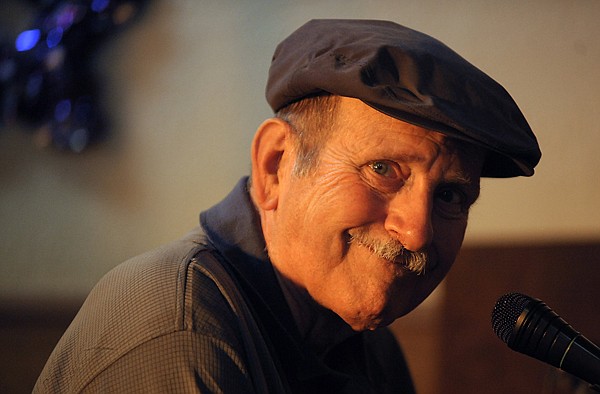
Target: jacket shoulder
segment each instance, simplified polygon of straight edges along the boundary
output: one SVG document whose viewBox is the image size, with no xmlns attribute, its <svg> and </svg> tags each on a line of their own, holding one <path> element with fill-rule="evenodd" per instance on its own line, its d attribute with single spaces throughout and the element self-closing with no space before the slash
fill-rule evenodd
<svg viewBox="0 0 600 394">
<path fill-rule="evenodd" d="M 181 239 L 130 259 L 111 270 L 100 280 L 90 293 L 77 315 L 53 351 L 39 379 L 35 389 L 65 392 L 77 392 L 129 354 L 158 339 L 173 336 L 181 337 L 182 332 L 193 333 L 189 338 L 199 335 L 207 335 L 233 347 L 238 347 L 236 319 L 214 278 L 208 277 L 199 266 L 203 262 L 192 258 L 201 251 L 209 248 L 202 230 L 198 228 Z M 156 358 L 162 357 L 167 349 L 156 349 Z"/>
</svg>

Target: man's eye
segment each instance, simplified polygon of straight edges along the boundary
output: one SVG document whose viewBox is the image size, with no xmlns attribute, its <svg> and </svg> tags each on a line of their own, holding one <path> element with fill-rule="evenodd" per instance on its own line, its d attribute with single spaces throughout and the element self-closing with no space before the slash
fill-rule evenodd
<svg viewBox="0 0 600 394">
<path fill-rule="evenodd" d="M 365 170 L 364 174 L 366 182 L 370 184 L 375 189 L 385 193 L 390 193 L 397 192 L 404 182 L 404 175 L 400 166 L 396 162 L 387 160 L 378 160 L 368 163 L 367 167 L 361 167 Z"/>
<path fill-rule="evenodd" d="M 443 216 L 452 217 L 461 216 L 468 212 L 467 199 L 463 192 L 450 188 L 446 188 L 437 192 L 436 197 L 438 202 L 436 205 L 438 210 Z"/>
<path fill-rule="evenodd" d="M 370 168 L 376 173 L 380 175 L 388 177 L 393 177 L 395 174 L 396 176 L 395 172 L 390 163 L 383 161 L 376 161 L 369 164 Z"/>
<path fill-rule="evenodd" d="M 463 194 L 451 189 L 446 189 L 439 192 L 438 193 L 438 198 L 445 203 L 450 204 L 457 204 L 462 205 L 464 202 L 464 198 Z"/>
</svg>

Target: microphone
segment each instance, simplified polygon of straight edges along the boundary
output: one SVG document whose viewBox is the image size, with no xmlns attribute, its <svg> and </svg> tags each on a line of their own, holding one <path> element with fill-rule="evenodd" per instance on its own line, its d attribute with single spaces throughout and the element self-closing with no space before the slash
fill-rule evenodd
<svg viewBox="0 0 600 394">
<path fill-rule="evenodd" d="M 510 293 L 502 296 L 498 299 L 492 312 L 492 327 L 497 336 L 512 349 L 547 363 L 563 370 L 591 384 L 595 390 L 600 389 L 600 348 L 575 330 L 542 301 L 519 293 Z"/>
</svg>

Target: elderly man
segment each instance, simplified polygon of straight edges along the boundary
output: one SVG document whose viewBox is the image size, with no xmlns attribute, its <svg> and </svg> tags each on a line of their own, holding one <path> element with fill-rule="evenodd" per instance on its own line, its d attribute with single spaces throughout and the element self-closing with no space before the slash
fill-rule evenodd
<svg viewBox="0 0 600 394">
<path fill-rule="evenodd" d="M 466 228 L 469 208 L 478 198 L 480 177 L 531 176 L 541 155 L 536 140 L 521 112 L 503 88 L 435 39 L 390 22 L 351 20 L 317 20 L 307 23 L 280 44 L 274 55 L 266 95 L 277 116 L 266 120 L 256 132 L 251 151 L 252 177 L 241 181 L 224 201 L 200 215 L 200 226 L 183 239 L 120 265 L 99 282 L 53 352 L 35 388 L 36 392 L 91 392 L 354 393 L 410 393 L 415 392 L 402 353 L 386 326 L 415 308 L 433 291 L 450 269 L 460 248 Z"/>
</svg>

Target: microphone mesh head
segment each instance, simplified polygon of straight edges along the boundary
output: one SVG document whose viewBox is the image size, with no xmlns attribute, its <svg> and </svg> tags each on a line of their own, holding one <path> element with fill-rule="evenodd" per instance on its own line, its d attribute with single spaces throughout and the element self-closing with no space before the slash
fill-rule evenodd
<svg viewBox="0 0 600 394">
<path fill-rule="evenodd" d="M 492 327 L 497 336 L 504 342 L 508 344 L 511 335 L 519 317 L 533 298 L 519 293 L 509 293 L 500 297 L 496 303 L 492 312 Z"/>
</svg>

